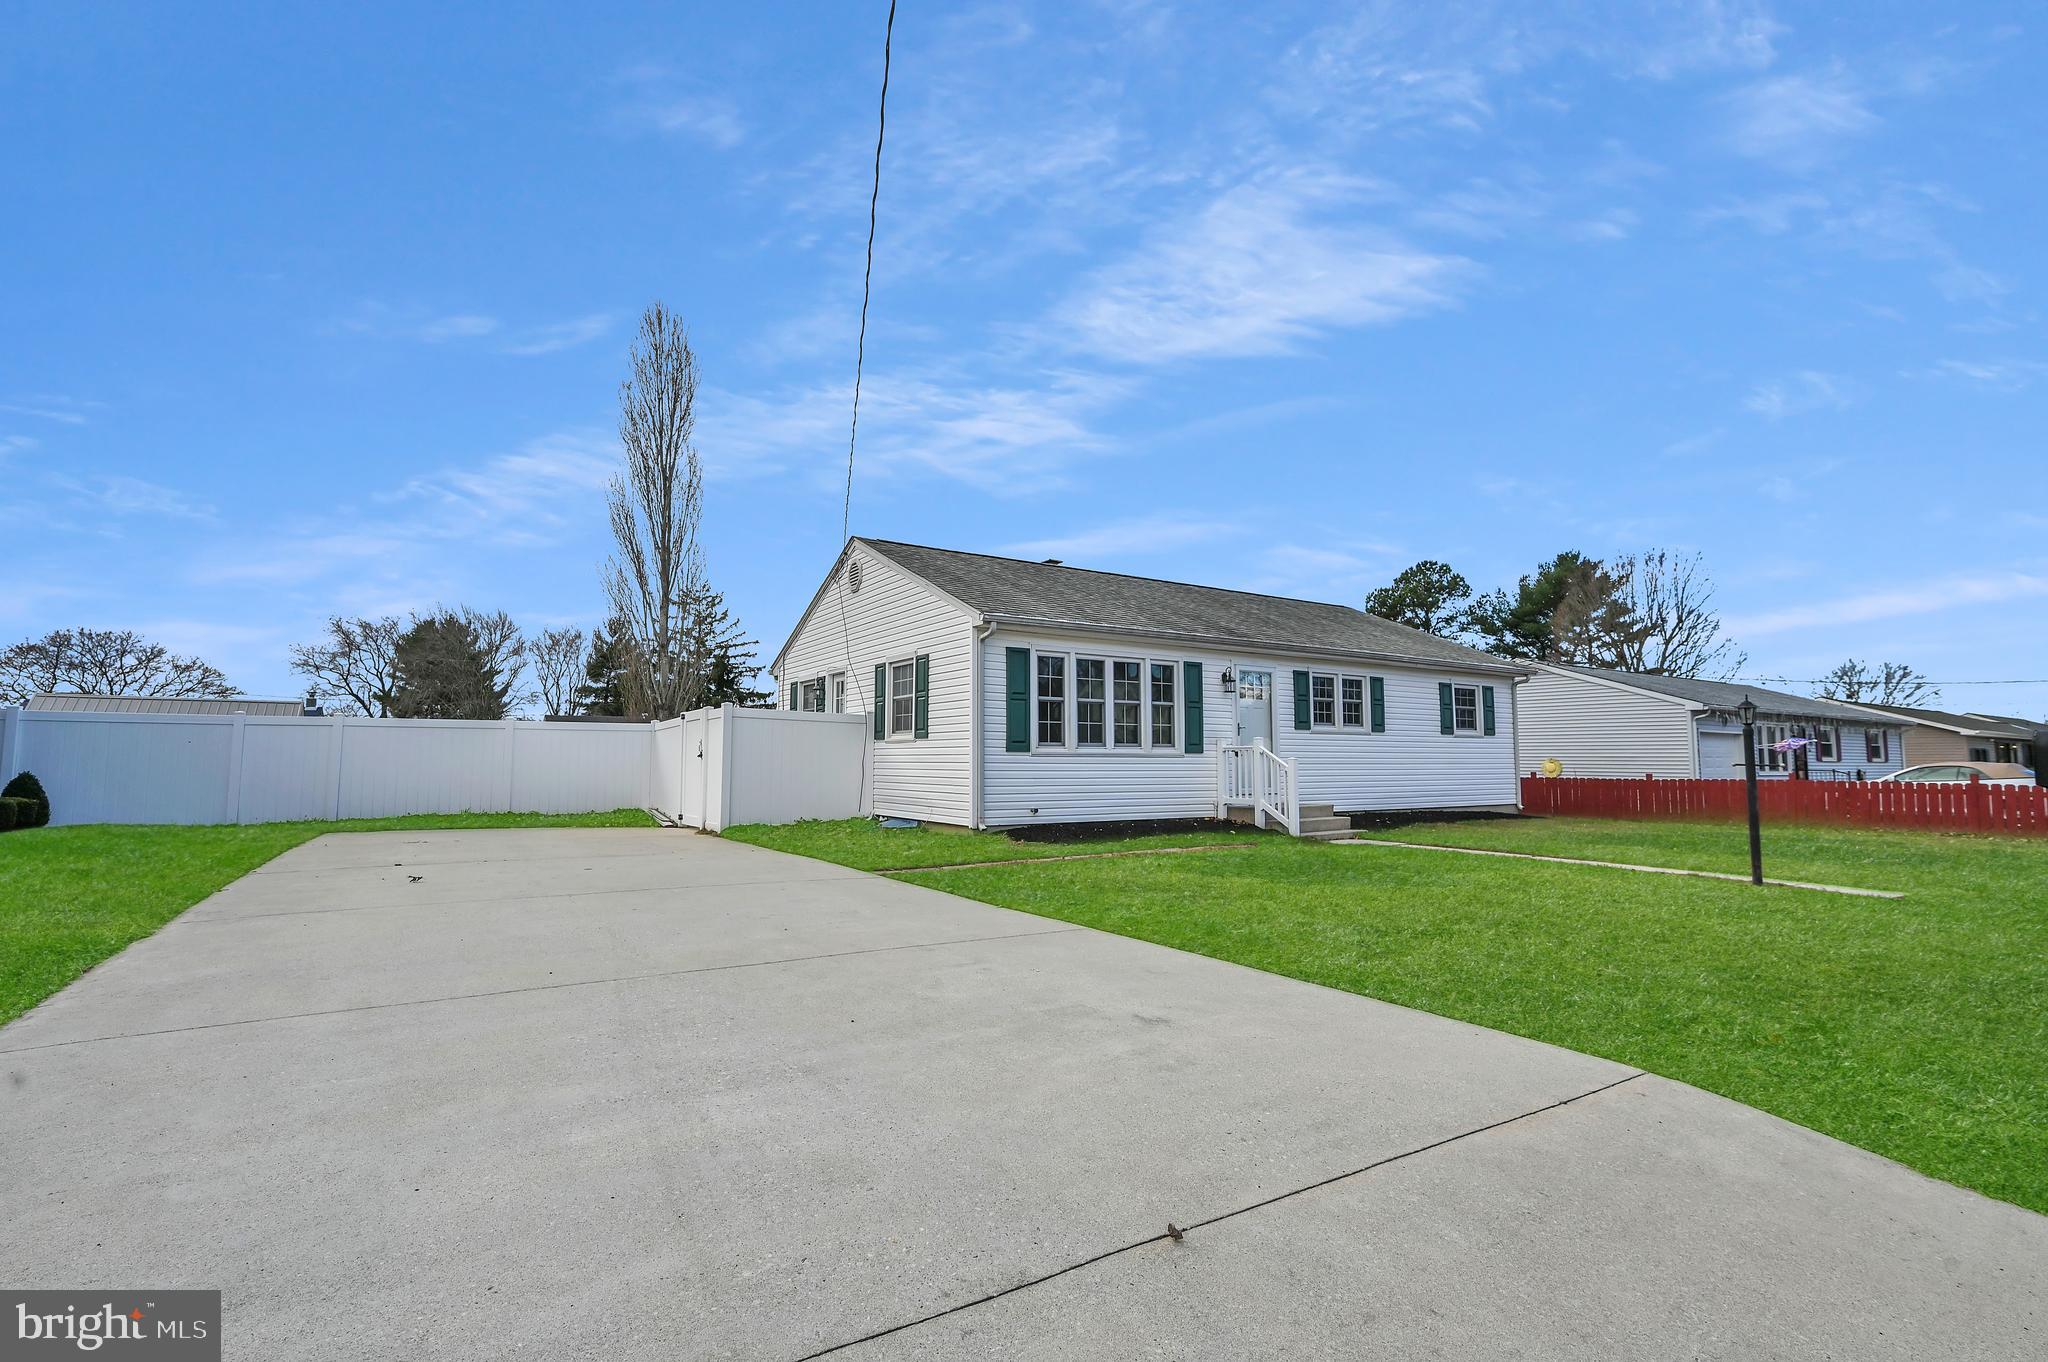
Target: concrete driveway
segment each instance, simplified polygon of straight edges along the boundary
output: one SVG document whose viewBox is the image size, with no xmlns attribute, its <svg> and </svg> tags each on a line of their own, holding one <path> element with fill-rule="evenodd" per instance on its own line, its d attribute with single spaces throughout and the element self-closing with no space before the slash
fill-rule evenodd
<svg viewBox="0 0 2048 1362">
<path fill-rule="evenodd" d="M 218 1287 L 225 1291 L 228 1356 L 242 1358 L 724 1358 L 1793 1357 L 2013 1357 L 2048 1352 L 2048 1219 L 1972 1195 L 1750 1110 L 1617 1065 L 1274 976 L 716 839 L 658 829 L 330 835 L 242 879 L 0 1033 L 0 1282 L 19 1287 Z"/>
</svg>

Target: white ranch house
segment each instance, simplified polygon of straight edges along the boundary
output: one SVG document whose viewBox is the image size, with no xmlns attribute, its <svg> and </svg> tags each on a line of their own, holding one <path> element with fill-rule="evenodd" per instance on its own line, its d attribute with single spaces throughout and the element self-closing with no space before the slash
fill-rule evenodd
<svg viewBox="0 0 2048 1362">
<path fill-rule="evenodd" d="M 1341 606 L 858 537 L 850 541 L 771 666 L 787 708 L 870 715 L 872 812 L 971 827 L 1246 815 L 1308 833 L 1349 826 L 1344 813 L 1380 809 L 1509 809 L 1518 807 L 1514 687 L 1528 668 Z"/>
<path fill-rule="evenodd" d="M 1550 759 L 1562 763 L 1564 776 L 1602 778 L 1742 779 L 1745 757 L 1737 707 L 1746 696 L 1756 703 L 1757 771 L 1763 779 L 1789 779 L 1793 764 L 1790 754 L 1772 749 L 1789 738 L 1808 738 L 1809 773 L 1813 779 L 1874 778 L 1900 769 L 1904 763 L 1903 723 L 1897 716 L 1853 704 L 1801 696 L 1741 684 L 1535 663 L 1535 674 L 1520 687 L 1517 767 L 1531 772 Z"/>
</svg>

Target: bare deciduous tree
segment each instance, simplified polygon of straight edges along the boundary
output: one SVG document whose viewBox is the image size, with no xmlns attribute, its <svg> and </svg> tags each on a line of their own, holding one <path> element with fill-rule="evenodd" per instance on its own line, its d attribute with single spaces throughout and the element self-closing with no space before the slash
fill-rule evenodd
<svg viewBox="0 0 2048 1362">
<path fill-rule="evenodd" d="M 1874 670 L 1862 662 L 1852 658 L 1834 668 L 1821 679 L 1817 693 L 1820 697 L 1852 702 L 1859 701 L 1907 706 L 1923 706 L 1940 700 L 1940 692 L 1924 675 L 1908 665 L 1887 662 L 1878 664 Z"/>
<path fill-rule="evenodd" d="M 395 615 L 372 619 L 344 619 L 339 616 L 328 619 L 326 637 L 318 643 L 291 646 L 291 668 L 309 679 L 331 713 L 353 712 L 374 717 L 388 716 L 396 682 L 394 651 L 403 626 Z"/>
<path fill-rule="evenodd" d="M 626 469 L 610 483 L 608 505 L 616 551 L 606 567 L 605 584 L 614 617 L 626 622 L 634 638 L 632 689 L 635 701 L 654 719 L 679 715 L 699 683 L 685 648 L 685 614 L 706 588 L 697 532 L 702 506 L 702 465 L 692 441 L 698 371 L 683 322 L 657 301 L 645 311 L 631 355 L 632 376 L 621 387 L 620 437 Z"/>
<path fill-rule="evenodd" d="M 1631 625 L 1624 633 L 1619 669 L 1648 674 L 1717 679 L 1735 675 L 1747 658 L 1723 633 L 1720 617 L 1712 608 L 1714 589 L 1699 553 L 1679 557 L 1658 549 L 1623 560 L 1620 574 L 1624 582 L 1621 598 Z"/>
<path fill-rule="evenodd" d="M 53 631 L 40 639 L 25 640 L 0 652 L 0 697 L 16 705 L 36 694 L 60 692 L 178 698 L 215 698 L 235 694 L 220 670 L 198 658 L 180 655 L 129 630 L 82 629 Z"/>
<path fill-rule="evenodd" d="M 1723 633 L 1720 618 L 1712 607 L 1714 590 L 1699 554 L 1681 556 L 1658 550 L 1604 563 L 1573 574 L 1552 628 L 1558 660 L 1635 673 L 1716 679 L 1734 675 L 1747 658 Z"/>
<path fill-rule="evenodd" d="M 577 689 L 585 671 L 586 634 L 579 626 L 543 629 L 531 645 L 531 659 L 543 712 L 552 715 L 569 715 L 577 712 Z"/>
</svg>

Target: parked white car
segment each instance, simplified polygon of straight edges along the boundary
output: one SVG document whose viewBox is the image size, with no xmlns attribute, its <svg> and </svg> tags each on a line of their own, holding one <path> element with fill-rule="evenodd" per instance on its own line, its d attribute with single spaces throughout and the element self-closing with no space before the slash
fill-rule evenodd
<svg viewBox="0 0 2048 1362">
<path fill-rule="evenodd" d="M 1953 764 L 1933 764 L 1910 767 L 1876 778 L 1885 782 L 1966 783 L 1974 780 L 1991 785 L 2032 787 L 2036 783 L 2034 773 L 2025 767 L 2010 763 L 1957 763 Z"/>
</svg>

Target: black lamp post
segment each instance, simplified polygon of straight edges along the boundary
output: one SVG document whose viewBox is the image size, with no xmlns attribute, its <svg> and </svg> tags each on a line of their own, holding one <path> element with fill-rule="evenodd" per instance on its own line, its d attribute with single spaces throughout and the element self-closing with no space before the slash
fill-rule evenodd
<svg viewBox="0 0 2048 1362">
<path fill-rule="evenodd" d="M 1745 760 L 1744 764 L 1746 788 L 1748 829 L 1752 884 L 1762 885 L 1763 881 L 1754 724 L 1758 707 L 1746 696 L 1736 709 L 1742 723 Z"/>
</svg>

